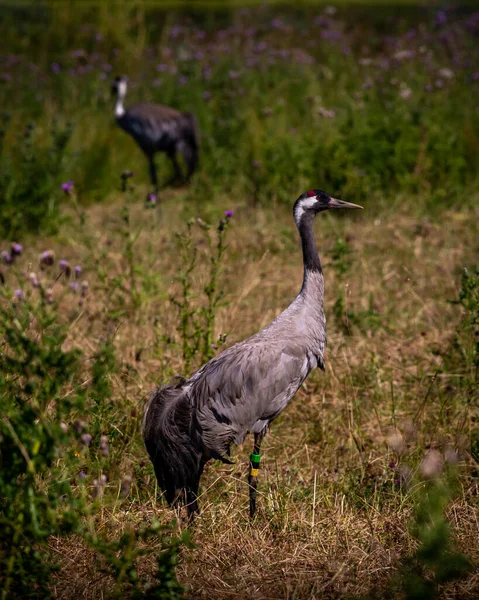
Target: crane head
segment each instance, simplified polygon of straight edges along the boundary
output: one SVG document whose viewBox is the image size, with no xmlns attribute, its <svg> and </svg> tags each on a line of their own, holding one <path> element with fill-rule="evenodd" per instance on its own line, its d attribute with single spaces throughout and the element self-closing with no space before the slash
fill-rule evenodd
<svg viewBox="0 0 479 600">
<path fill-rule="evenodd" d="M 117 97 L 122 99 L 126 96 L 128 78 L 125 76 L 118 76 L 114 78 L 111 86 L 111 90 L 112 96 Z"/>
<path fill-rule="evenodd" d="M 334 198 L 322 190 L 315 189 L 311 189 L 300 196 L 295 203 L 293 211 L 295 220 L 298 226 L 302 218 L 307 214 L 313 216 L 319 212 L 331 209 L 343 208 L 362 209 L 362 207 L 358 205 Z"/>
</svg>

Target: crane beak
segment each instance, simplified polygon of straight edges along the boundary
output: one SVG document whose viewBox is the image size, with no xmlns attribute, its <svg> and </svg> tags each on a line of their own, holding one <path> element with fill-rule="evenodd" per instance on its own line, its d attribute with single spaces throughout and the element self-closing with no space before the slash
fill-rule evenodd
<svg viewBox="0 0 479 600">
<path fill-rule="evenodd" d="M 329 202 L 328 204 L 328 208 L 336 208 L 340 209 L 342 208 L 359 209 L 363 209 L 363 207 L 359 205 L 351 203 L 338 199 L 331 197 Z"/>
</svg>

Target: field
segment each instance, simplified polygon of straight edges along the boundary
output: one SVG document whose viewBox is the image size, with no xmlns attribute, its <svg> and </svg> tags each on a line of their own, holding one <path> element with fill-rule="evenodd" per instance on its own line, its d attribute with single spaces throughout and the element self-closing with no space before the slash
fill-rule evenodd
<svg viewBox="0 0 479 600">
<path fill-rule="evenodd" d="M 50 3 L 0 7 L 4 51 L 0 57 L 0 101 L 5 108 L 0 133 L 0 368 L 0 598 L 235 598 L 256 599 L 477 598 L 479 594 L 478 466 L 479 462 L 479 113 L 479 14 L 466 6 L 441 10 L 411 7 L 279 5 L 163 9 L 141 3 Z M 291 209 L 297 197 L 312 186 L 364 207 L 364 211 L 325 212 L 316 218 L 315 229 L 326 281 L 325 308 L 328 324 L 326 371 L 314 371 L 264 439 L 256 520 L 249 520 L 247 473 L 252 437 L 231 453 L 234 466 L 210 462 L 201 481 L 200 515 L 189 528 L 182 510 L 169 509 L 159 493 L 139 432 L 147 393 L 176 375 L 188 375 L 217 352 L 264 327 L 295 298 L 302 284 L 301 248 Z M 117 73 L 130 76 L 127 102 L 154 101 L 196 113 L 201 131 L 200 167 L 189 185 L 165 186 L 152 202 L 146 161 L 135 144 L 115 123 L 109 83 Z M 159 155 L 157 161 L 162 182 L 171 175 L 167 157 Z"/>
</svg>

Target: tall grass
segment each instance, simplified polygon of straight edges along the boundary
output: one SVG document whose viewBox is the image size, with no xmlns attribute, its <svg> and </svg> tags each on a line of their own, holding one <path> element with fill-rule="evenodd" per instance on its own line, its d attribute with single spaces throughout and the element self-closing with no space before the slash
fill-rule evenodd
<svg viewBox="0 0 479 600">
<path fill-rule="evenodd" d="M 11 110 L 11 125 L 5 136 L 8 147 L 31 119 L 37 124 L 39 148 L 55 117 L 74 120 L 75 129 L 62 170 L 63 179 L 75 181 L 83 199 L 101 200 L 117 187 L 119 174 L 127 168 L 136 171 L 138 180 L 147 182 L 146 164 L 134 142 L 114 125 L 108 79 L 118 72 L 130 76 L 129 101 L 155 101 L 195 112 L 199 119 L 202 137 L 201 170 L 189 192 L 202 203 L 222 192 L 261 203 L 286 202 L 312 180 L 355 201 L 368 195 L 382 205 L 398 194 L 426 194 L 431 205 L 465 203 L 477 186 L 479 134 L 475 96 L 477 89 L 477 14 L 465 11 L 439 12 L 432 10 L 364 13 L 360 8 L 344 8 L 328 12 L 309 6 L 302 9 L 257 7 L 213 11 L 162 10 L 142 5 L 62 3 L 22 12 L 21 23 L 27 35 L 14 38 L 8 25 L 16 16 L 16 9 L 3 8 L 5 37 L 11 54 L 4 55 L 0 101 Z M 166 179 L 168 166 L 160 158 L 162 177 Z"/>
</svg>

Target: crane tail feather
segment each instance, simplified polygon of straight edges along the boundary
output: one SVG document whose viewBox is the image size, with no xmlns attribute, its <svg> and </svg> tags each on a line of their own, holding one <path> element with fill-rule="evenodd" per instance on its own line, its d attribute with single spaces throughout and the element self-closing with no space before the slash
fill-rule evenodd
<svg viewBox="0 0 479 600">
<path fill-rule="evenodd" d="M 188 502 L 188 498 L 195 497 L 198 490 L 199 480 L 203 467 L 202 453 L 192 438 L 192 430 L 191 407 L 186 398 L 183 388 L 184 379 L 177 383 L 161 387 L 151 394 L 146 406 L 143 420 L 142 433 L 146 449 L 153 464 L 159 487 L 163 490 L 167 501 L 171 505 L 182 499 Z"/>
</svg>

